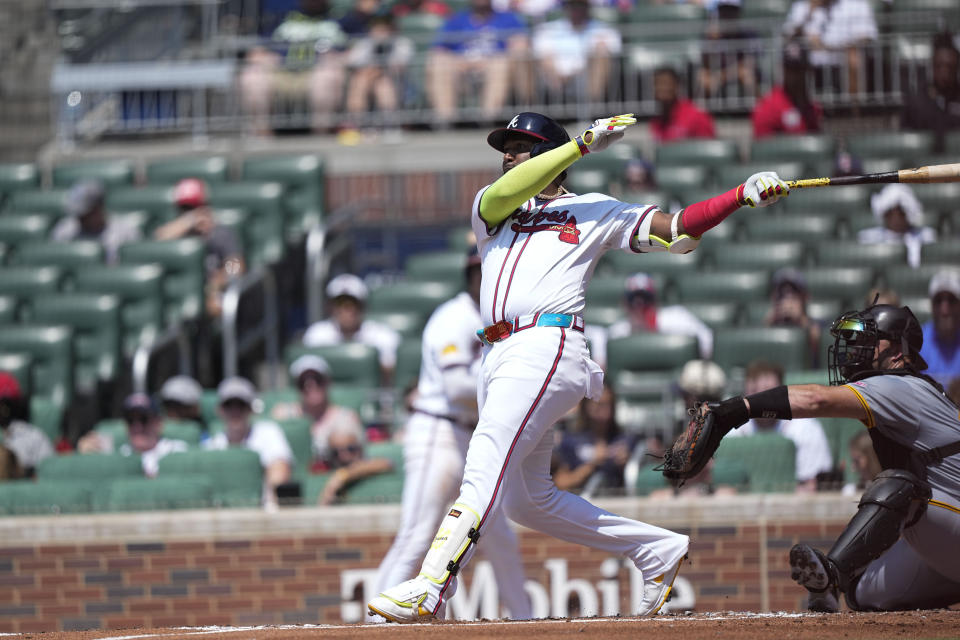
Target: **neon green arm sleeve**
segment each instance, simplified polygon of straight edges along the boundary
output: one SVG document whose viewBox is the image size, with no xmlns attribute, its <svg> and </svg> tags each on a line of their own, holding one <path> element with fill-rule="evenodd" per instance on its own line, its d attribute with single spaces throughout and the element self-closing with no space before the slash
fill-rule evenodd
<svg viewBox="0 0 960 640">
<path fill-rule="evenodd" d="M 564 170 L 581 157 L 581 151 L 576 141 L 572 140 L 559 147 L 530 159 L 514 167 L 498 179 L 483 193 L 479 206 L 480 217 L 490 226 L 495 226 L 505 219 L 519 206 L 542 191 Z"/>
</svg>

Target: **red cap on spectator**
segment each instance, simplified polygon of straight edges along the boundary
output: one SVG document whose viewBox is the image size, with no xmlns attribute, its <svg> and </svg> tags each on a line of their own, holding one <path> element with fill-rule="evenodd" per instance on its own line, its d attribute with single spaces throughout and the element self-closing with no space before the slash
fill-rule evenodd
<svg viewBox="0 0 960 640">
<path fill-rule="evenodd" d="M 195 178 L 186 178 L 177 183 L 174 193 L 174 198 L 176 205 L 181 206 L 198 207 L 207 204 L 207 191 L 204 182 Z"/>
<path fill-rule="evenodd" d="M 18 399 L 23 395 L 19 384 L 17 380 L 12 374 L 5 372 L 0 372 L 0 398 L 9 399 Z"/>
</svg>

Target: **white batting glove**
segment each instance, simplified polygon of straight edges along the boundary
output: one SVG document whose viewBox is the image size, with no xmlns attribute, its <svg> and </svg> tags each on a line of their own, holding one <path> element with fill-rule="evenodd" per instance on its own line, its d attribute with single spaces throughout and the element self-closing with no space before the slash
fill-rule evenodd
<svg viewBox="0 0 960 640">
<path fill-rule="evenodd" d="M 751 207 L 765 207 L 789 195 L 789 187 L 775 172 L 765 171 L 754 174 L 747 179 L 743 187 L 743 200 Z"/>
<path fill-rule="evenodd" d="M 626 127 L 636 124 L 636 120 L 631 113 L 595 120 L 591 128 L 575 138 L 583 156 L 591 152 L 602 151 L 623 137 Z"/>
</svg>

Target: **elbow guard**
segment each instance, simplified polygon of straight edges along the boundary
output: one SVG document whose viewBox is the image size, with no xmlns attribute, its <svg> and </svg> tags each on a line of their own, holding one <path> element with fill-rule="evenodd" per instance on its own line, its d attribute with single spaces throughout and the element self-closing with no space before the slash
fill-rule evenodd
<svg viewBox="0 0 960 640">
<path fill-rule="evenodd" d="M 682 211 L 673 216 L 671 222 L 671 238 L 669 241 L 651 234 L 649 236 L 649 248 L 646 249 L 647 252 L 653 252 L 668 251 L 674 254 L 686 254 L 691 252 L 696 249 L 700 242 L 701 237 L 684 234 L 678 234 L 678 224 Z"/>
</svg>

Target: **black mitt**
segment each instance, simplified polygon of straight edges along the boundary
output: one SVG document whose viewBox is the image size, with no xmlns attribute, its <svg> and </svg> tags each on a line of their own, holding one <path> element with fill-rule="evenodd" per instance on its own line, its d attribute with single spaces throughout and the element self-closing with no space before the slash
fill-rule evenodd
<svg viewBox="0 0 960 640">
<path fill-rule="evenodd" d="M 691 418 L 685 430 L 665 453 L 663 463 L 657 468 L 670 480 L 686 480 L 699 474 L 716 451 L 723 437 L 732 429 L 744 424 L 749 417 L 742 397 L 737 397 L 718 403 L 701 402 L 697 407 L 690 409 Z"/>
</svg>

